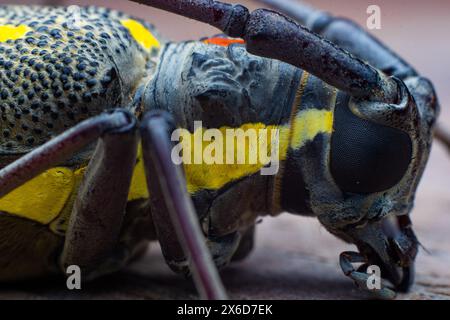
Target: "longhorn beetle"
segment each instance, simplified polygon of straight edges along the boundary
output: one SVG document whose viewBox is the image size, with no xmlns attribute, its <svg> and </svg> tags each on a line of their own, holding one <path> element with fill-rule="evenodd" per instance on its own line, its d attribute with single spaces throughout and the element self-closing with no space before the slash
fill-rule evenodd
<svg viewBox="0 0 450 320">
<path fill-rule="evenodd" d="M 0 6 L 0 95 L 1 101 L 0 240 L 0 281 L 15 281 L 63 272 L 70 265 L 80 265 L 84 280 L 92 279 L 118 270 L 142 253 L 148 240 L 159 240 L 166 262 L 174 271 L 192 275 L 202 298 L 221 299 L 226 296 L 215 266 L 221 267 L 248 254 L 253 246 L 254 223 L 259 216 L 279 214 L 283 212 L 317 217 L 323 226 L 334 235 L 357 246 L 359 252 L 343 252 L 339 258 L 344 273 L 363 287 L 369 276 L 363 270 L 369 265 L 380 265 L 383 278 L 393 285 L 374 292 L 381 298 L 392 298 L 395 291 L 407 291 L 413 282 L 418 243 L 409 217 L 416 189 L 427 161 L 439 107 L 432 84 L 398 56 L 355 24 L 290 1 L 265 1 L 293 18 L 262 8 L 251 13 L 245 7 L 209 0 L 139 0 L 138 2 L 210 24 L 221 30 L 224 35 L 198 41 L 175 43 L 162 39 L 151 25 L 120 12 L 96 7 L 81 8 L 16 6 Z M 194 135 L 193 122 L 200 119 L 206 128 L 280 128 L 280 171 L 271 177 L 259 174 L 263 166 L 174 164 L 171 157 L 174 145 L 171 138 L 175 128 L 184 128 Z M 353 263 L 363 263 L 359 269 L 354 268 Z"/>
</svg>

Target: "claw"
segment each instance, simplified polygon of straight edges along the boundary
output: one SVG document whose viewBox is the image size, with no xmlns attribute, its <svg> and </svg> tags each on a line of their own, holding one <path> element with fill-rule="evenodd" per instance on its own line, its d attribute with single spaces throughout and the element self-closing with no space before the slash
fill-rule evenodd
<svg viewBox="0 0 450 320">
<path fill-rule="evenodd" d="M 356 252 L 343 252 L 340 256 L 340 265 L 345 275 L 352 279 L 354 281 L 358 288 L 368 291 L 373 294 L 376 298 L 386 300 L 393 300 L 396 296 L 397 293 L 383 285 L 382 285 L 381 289 L 368 289 L 367 283 L 371 275 L 367 273 L 361 272 L 362 268 L 358 268 L 358 272 L 353 266 L 352 263 L 365 263 L 366 259 L 360 254 Z"/>
</svg>

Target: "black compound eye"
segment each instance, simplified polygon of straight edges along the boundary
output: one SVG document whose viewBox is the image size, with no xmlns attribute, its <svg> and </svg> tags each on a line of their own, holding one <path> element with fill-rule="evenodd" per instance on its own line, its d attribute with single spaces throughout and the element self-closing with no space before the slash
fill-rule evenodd
<svg viewBox="0 0 450 320">
<path fill-rule="evenodd" d="M 339 187 L 343 192 L 362 194 L 366 194 L 384 191 L 396 185 L 403 177 L 406 172 L 411 161 L 412 153 L 412 145 L 410 137 L 404 132 L 397 129 L 377 124 L 358 117 L 351 112 L 348 106 L 348 99 L 339 99 L 336 107 L 334 119 L 334 130 L 331 142 L 331 154 L 330 163 L 332 176 Z"/>
</svg>

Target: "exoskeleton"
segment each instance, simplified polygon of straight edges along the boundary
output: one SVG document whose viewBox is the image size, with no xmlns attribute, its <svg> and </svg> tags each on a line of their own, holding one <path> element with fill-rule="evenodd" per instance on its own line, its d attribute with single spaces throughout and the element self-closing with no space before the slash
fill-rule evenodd
<svg viewBox="0 0 450 320">
<path fill-rule="evenodd" d="M 226 34 L 207 39 L 177 43 L 165 40 L 148 23 L 119 12 L 101 8 L 6 6 L 0 8 L 0 106 L 1 110 L 0 161 L 0 281 L 14 281 L 62 273 L 71 265 L 79 265 L 84 279 L 89 280 L 118 270 L 142 253 L 149 241 L 158 240 L 167 263 L 175 271 L 192 275 L 203 298 L 224 298 L 225 294 L 216 269 L 247 255 L 252 249 L 255 223 L 259 217 L 285 212 L 316 217 L 330 233 L 357 246 L 359 253 L 341 253 L 341 265 L 346 275 L 363 286 L 368 276 L 363 269 L 367 265 L 380 265 L 383 278 L 389 280 L 396 291 L 407 291 L 413 281 L 418 243 L 409 217 L 416 189 L 426 164 L 432 142 L 432 132 L 439 106 L 432 84 L 404 61 L 354 23 L 287 1 L 266 1 L 293 18 L 263 8 L 250 13 L 245 7 L 208 0 L 140 0 L 139 2 L 211 24 Z M 177 163 L 173 161 L 173 130 L 187 129 L 183 142 L 196 138 L 195 121 L 201 121 L 204 129 L 277 129 L 279 170 L 273 176 L 260 173 L 272 163 L 259 162 L 255 164 Z M 375 292 L 382 297 L 393 297 L 393 290 L 385 287 Z M 362 268 L 355 270 L 351 263 L 363 263 Z M 183 157 L 195 151 L 183 148 Z M 247 156 L 255 150 L 246 147 Z"/>
</svg>

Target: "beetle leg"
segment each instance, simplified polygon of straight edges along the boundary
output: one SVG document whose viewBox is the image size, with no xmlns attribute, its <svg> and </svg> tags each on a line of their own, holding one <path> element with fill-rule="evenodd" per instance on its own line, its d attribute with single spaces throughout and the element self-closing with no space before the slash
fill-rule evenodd
<svg viewBox="0 0 450 320">
<path fill-rule="evenodd" d="M 357 270 L 353 267 L 352 263 L 365 263 L 366 261 L 364 257 L 360 254 L 355 252 L 343 252 L 340 256 L 340 264 L 343 271 L 345 275 L 352 279 L 358 287 L 365 290 L 369 290 L 375 297 L 383 299 L 393 299 L 396 297 L 396 293 L 392 290 L 386 287 L 382 287 L 381 289 L 369 289 L 367 285 L 371 275 L 367 273 L 360 271 L 367 265 L 363 265 L 363 266 Z"/>
<path fill-rule="evenodd" d="M 211 0 L 133 0 L 133 1 L 148 5 L 213 25 L 232 37 L 239 37 L 245 40 L 247 51 L 253 54 L 286 62 L 303 69 L 320 78 L 326 82 L 356 97 L 369 98 L 375 101 L 392 102 L 397 101 L 398 91 L 397 83 L 374 68 L 361 60 L 355 58 L 346 51 L 280 14 L 266 9 L 259 9 L 251 13 L 244 7 L 240 5 L 233 5 Z"/>
<path fill-rule="evenodd" d="M 152 203 L 159 202 L 160 206 L 165 208 L 168 213 L 180 245 L 189 260 L 194 281 L 202 297 L 209 299 L 225 299 L 226 295 L 218 273 L 206 244 L 193 204 L 186 188 L 186 183 L 181 166 L 174 163 L 171 158 L 172 150 L 171 133 L 175 128 L 171 117 L 167 112 L 155 111 L 147 114 L 144 118 L 141 129 L 142 145 L 148 185 Z M 160 234 L 162 230 L 156 231 Z"/>
<path fill-rule="evenodd" d="M 244 259 L 250 254 L 254 247 L 255 235 L 256 225 L 254 225 L 250 227 L 250 228 L 243 232 L 241 240 L 237 249 L 232 258 L 232 261 L 240 261 Z"/>
<path fill-rule="evenodd" d="M 116 111 L 109 114 L 103 114 L 93 118 L 84 121 L 44 144 L 15 161 L 0 170 L 0 197 L 2 197 L 31 179 L 48 169 L 64 162 L 84 147 L 93 142 L 103 134 L 111 130 L 122 127 L 129 123 L 129 115 L 123 111 Z"/>
<path fill-rule="evenodd" d="M 77 195 L 72 211 L 61 257 L 61 265 L 64 270 L 70 265 L 77 265 L 81 268 L 86 279 L 94 278 L 104 274 L 118 270 L 127 259 L 123 256 L 115 257 L 113 251 L 117 244 L 121 229 L 126 207 L 130 184 L 136 160 L 137 145 L 136 120 L 133 115 L 129 114 L 129 121 L 118 127 L 103 134 L 98 141 L 96 149 L 90 161 Z"/>
</svg>

